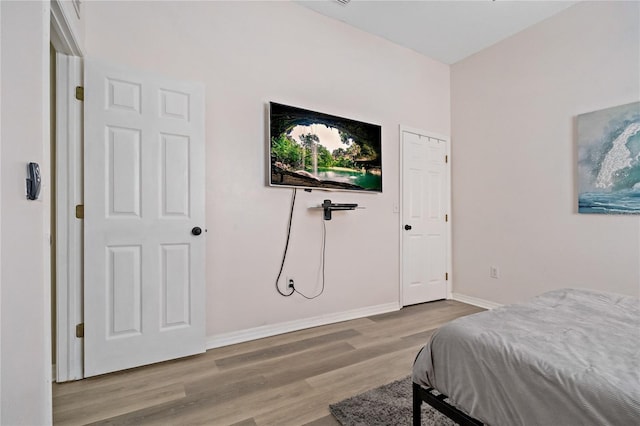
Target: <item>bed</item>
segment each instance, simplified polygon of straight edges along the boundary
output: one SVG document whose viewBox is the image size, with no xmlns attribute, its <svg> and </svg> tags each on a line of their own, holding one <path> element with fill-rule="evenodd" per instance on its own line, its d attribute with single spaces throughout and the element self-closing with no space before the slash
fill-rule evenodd
<svg viewBox="0 0 640 426">
<path fill-rule="evenodd" d="M 420 425 L 420 406 L 424 400 L 462 425 L 640 425 L 640 299 L 608 293 L 574 289 L 563 289 L 543 294 L 526 303 L 506 306 L 457 319 L 438 329 L 415 359 L 413 370 L 413 403 L 414 425 Z"/>
</svg>

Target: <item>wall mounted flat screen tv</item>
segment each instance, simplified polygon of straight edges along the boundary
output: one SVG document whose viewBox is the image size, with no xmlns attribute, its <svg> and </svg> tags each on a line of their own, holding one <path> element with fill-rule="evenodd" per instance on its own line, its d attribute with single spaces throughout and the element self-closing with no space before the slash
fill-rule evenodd
<svg viewBox="0 0 640 426">
<path fill-rule="evenodd" d="M 270 102 L 270 123 L 269 148 L 270 160 L 269 185 L 274 186 L 295 187 L 330 190 L 347 190 L 377 192 L 382 192 L 381 126 L 286 105 Z"/>
</svg>

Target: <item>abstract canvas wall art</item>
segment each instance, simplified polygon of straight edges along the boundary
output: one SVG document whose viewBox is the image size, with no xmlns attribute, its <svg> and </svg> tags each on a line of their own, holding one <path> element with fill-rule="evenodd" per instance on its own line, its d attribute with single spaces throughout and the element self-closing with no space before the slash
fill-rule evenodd
<svg viewBox="0 0 640 426">
<path fill-rule="evenodd" d="M 577 117 L 578 175 L 578 213 L 623 214 L 640 214 L 640 102 L 638 102 L 579 115 Z"/>
</svg>

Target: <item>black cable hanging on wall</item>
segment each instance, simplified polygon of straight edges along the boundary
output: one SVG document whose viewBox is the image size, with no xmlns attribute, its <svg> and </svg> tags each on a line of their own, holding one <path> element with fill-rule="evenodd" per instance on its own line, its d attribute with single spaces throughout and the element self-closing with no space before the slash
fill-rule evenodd
<svg viewBox="0 0 640 426">
<path fill-rule="evenodd" d="M 297 190 L 295 187 L 293 190 L 290 211 L 288 224 L 287 231 L 287 236 L 282 260 L 279 272 L 275 282 L 276 289 L 279 294 L 285 297 L 289 297 L 295 292 L 295 288 L 292 288 L 290 293 L 285 293 L 281 291 L 278 284 L 283 270 L 286 259 L 290 238 L 292 222 Z"/>
<path fill-rule="evenodd" d="M 322 283 L 320 292 L 316 295 L 312 296 L 308 296 L 297 290 L 294 284 L 291 284 L 291 291 L 288 293 L 283 292 L 279 287 L 279 283 L 286 260 L 291 234 L 292 220 L 295 204 L 297 192 L 296 188 L 293 189 L 287 231 L 287 236 L 282 261 L 275 283 L 276 290 L 281 296 L 288 297 L 296 293 L 308 300 L 311 300 L 316 298 L 323 294 L 325 287 L 325 269 L 326 247 L 326 217 L 322 220 L 323 224 L 322 251 L 321 271 L 322 277 Z"/>
</svg>

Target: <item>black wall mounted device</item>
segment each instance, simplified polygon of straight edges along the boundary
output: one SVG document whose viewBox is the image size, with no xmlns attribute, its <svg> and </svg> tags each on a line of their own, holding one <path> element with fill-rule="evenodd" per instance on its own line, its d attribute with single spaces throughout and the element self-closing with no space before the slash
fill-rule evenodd
<svg viewBox="0 0 640 426">
<path fill-rule="evenodd" d="M 40 192 L 41 186 L 41 178 L 40 169 L 38 163 L 30 162 L 28 165 L 28 177 L 26 180 L 26 193 L 27 199 L 32 200 L 37 200 Z"/>
<path fill-rule="evenodd" d="M 358 204 L 352 203 L 345 204 L 333 203 L 329 200 L 324 200 L 324 201 L 321 207 L 324 209 L 324 220 L 331 220 L 332 216 L 332 211 L 353 210 L 358 207 Z"/>
</svg>

